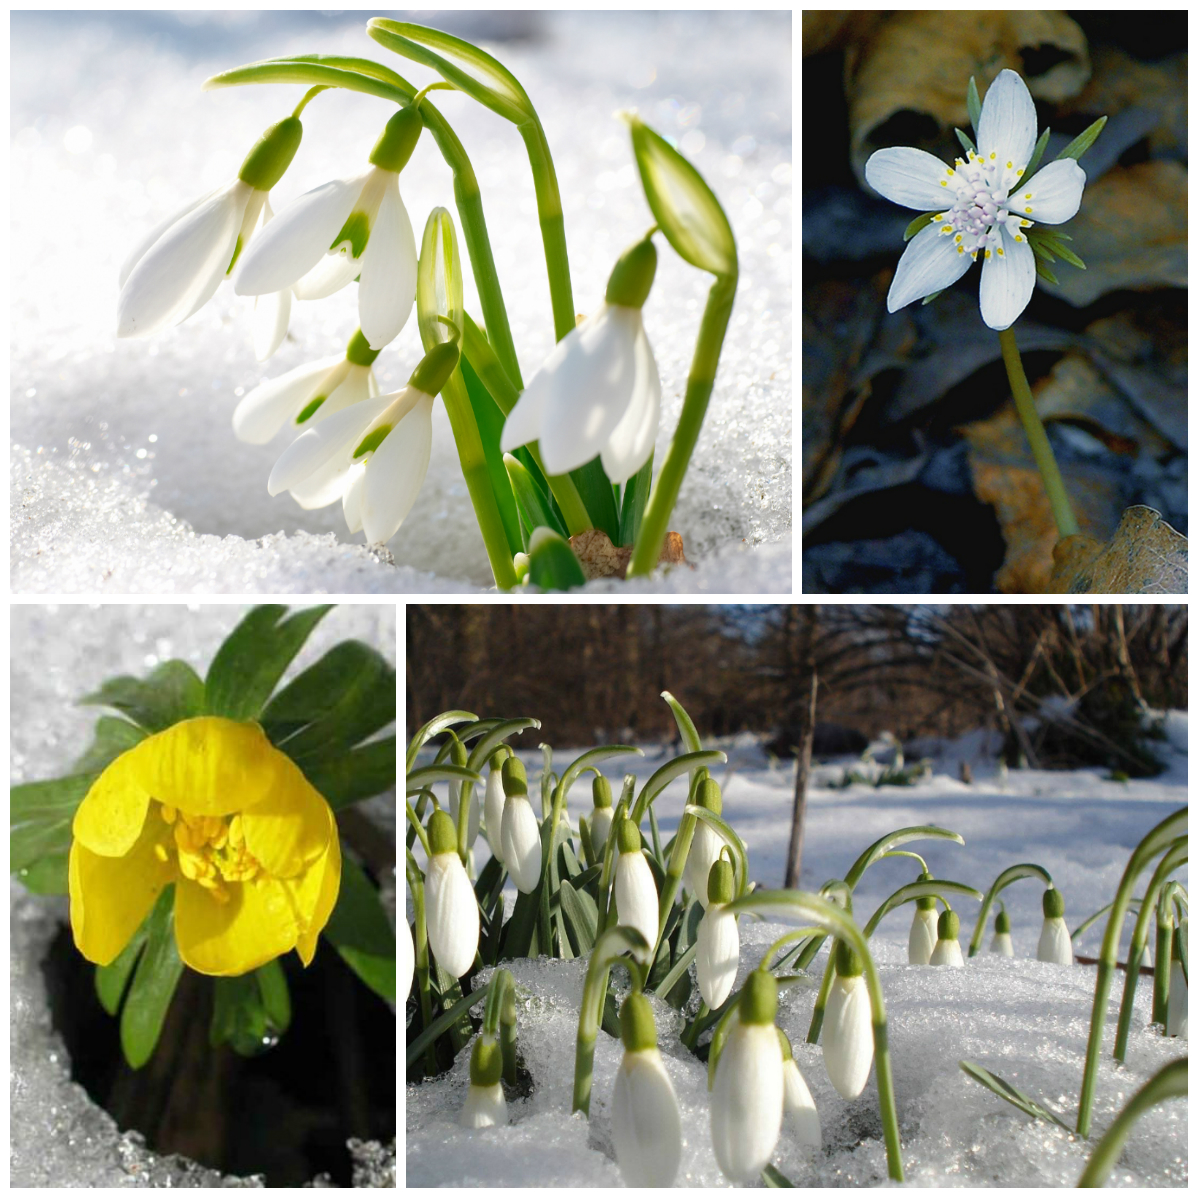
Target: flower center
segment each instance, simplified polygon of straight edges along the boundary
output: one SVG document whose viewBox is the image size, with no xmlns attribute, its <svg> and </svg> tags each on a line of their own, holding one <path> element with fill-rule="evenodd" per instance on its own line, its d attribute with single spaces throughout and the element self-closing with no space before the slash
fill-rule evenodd
<svg viewBox="0 0 1200 1200">
<path fill-rule="evenodd" d="M 155 846 L 155 855 L 164 863 L 169 861 L 173 850 L 182 875 L 208 890 L 218 903 L 227 903 L 230 895 L 224 884 L 234 882 L 248 882 L 264 877 L 263 867 L 246 849 L 242 817 L 238 813 L 230 817 L 210 816 L 195 816 L 184 813 L 166 804 L 160 804 L 160 814 L 164 822 L 172 828 L 172 838 Z"/>
<path fill-rule="evenodd" d="M 1000 229 L 1005 228 L 1018 244 L 1027 239 L 1019 230 L 1031 226 L 1033 222 L 1011 211 L 1009 204 L 1010 193 L 1025 170 L 1025 166 L 998 160 L 994 152 L 986 159 L 969 150 L 967 162 L 956 158 L 954 168 L 946 168 L 946 177 L 941 183 L 955 198 L 953 205 L 935 216 L 942 235 L 953 237 L 958 254 L 970 254 L 974 260 L 982 249 L 986 260 L 994 252 L 1000 257 L 1005 256 Z"/>
</svg>

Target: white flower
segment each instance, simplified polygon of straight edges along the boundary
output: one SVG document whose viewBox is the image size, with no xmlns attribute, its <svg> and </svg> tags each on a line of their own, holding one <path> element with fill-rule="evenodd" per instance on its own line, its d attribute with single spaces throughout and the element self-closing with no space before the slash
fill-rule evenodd
<svg viewBox="0 0 1200 1200">
<path fill-rule="evenodd" d="M 642 934 L 652 951 L 658 938 L 658 896 L 653 876 L 642 849 L 619 853 L 615 870 L 615 893 L 618 924 L 635 928 Z"/>
<path fill-rule="evenodd" d="M 930 965 L 939 966 L 961 967 L 965 965 L 959 941 L 955 938 L 939 938 L 935 945 L 930 958 Z"/>
<path fill-rule="evenodd" d="M 1068 965 L 1074 964 L 1074 957 L 1070 935 L 1064 917 L 1045 917 L 1038 945 L 1037 957 L 1039 961 Z"/>
<path fill-rule="evenodd" d="M 819 1148 L 822 1143 L 820 1118 L 809 1089 L 798 1066 L 792 1057 L 787 1057 L 783 1064 L 784 1090 L 784 1119 L 799 1144 Z"/>
<path fill-rule="evenodd" d="M 591 826 L 590 830 L 593 849 L 598 861 L 603 861 L 604 850 L 612 826 L 613 810 L 611 806 L 604 808 L 593 808 Z"/>
<path fill-rule="evenodd" d="M 719 834 L 705 821 L 697 819 L 691 844 L 685 866 L 685 884 L 702 905 L 708 907 L 708 883 L 710 869 L 719 857 L 721 849 L 725 843 Z"/>
<path fill-rule="evenodd" d="M 493 761 L 489 766 L 488 778 L 485 789 L 484 808 L 484 820 L 486 837 L 492 854 L 499 862 L 503 862 L 501 834 L 505 797 L 503 786 L 502 769 Z"/>
<path fill-rule="evenodd" d="M 1010 931 L 997 931 L 994 935 L 989 948 L 989 952 L 1010 958 L 1014 957 L 1014 949 Z"/>
<path fill-rule="evenodd" d="M 736 914 L 730 912 L 727 905 L 713 903 L 701 919 L 697 932 L 696 966 L 697 980 L 702 997 L 710 1010 L 716 1010 L 724 1003 L 732 988 L 739 962 L 740 942 Z"/>
<path fill-rule="evenodd" d="M 467 821 L 468 819 L 467 848 L 469 854 L 472 849 L 479 834 L 480 822 L 479 805 L 475 787 L 469 788 Z M 450 790 L 450 812 L 456 826 L 459 818 L 460 802 L 460 785 L 452 782 Z"/>
<path fill-rule="evenodd" d="M 676 1094 L 657 1047 L 625 1051 L 617 1074 L 612 1101 L 612 1123 L 613 1141 L 622 1178 L 627 1187 L 668 1187 L 674 1184 L 682 1153 L 682 1129 Z"/>
<path fill-rule="evenodd" d="M 425 875 L 425 898 L 427 931 L 429 948 L 443 968 L 454 978 L 461 978 L 471 969 L 477 952 L 480 932 L 479 911 L 474 891 L 457 851 L 455 827 L 447 813 L 437 809 L 431 817 L 428 828 L 431 852 Z"/>
<path fill-rule="evenodd" d="M 406 916 L 398 922 L 400 928 L 398 954 L 398 975 L 400 986 L 400 996 L 406 1000 L 411 989 L 414 972 L 414 961 L 415 955 L 411 932 Z"/>
<path fill-rule="evenodd" d="M 507 1106 L 501 1084 L 479 1085 L 472 1083 L 468 1088 L 466 1097 L 458 1121 L 460 1126 L 471 1129 L 478 1129 L 506 1125 L 508 1121 Z"/>
<path fill-rule="evenodd" d="M 1167 1036 L 1187 1038 L 1187 1012 L 1188 990 L 1181 962 L 1178 958 L 1172 958 L 1169 985 L 1166 1030 Z"/>
<path fill-rule="evenodd" d="M 253 346 L 256 359 L 261 362 L 272 357 L 284 340 L 289 326 L 293 293 L 290 287 L 277 292 L 256 296 L 254 303 L 253 334 Z M 260 229 L 264 227 L 274 216 L 268 197 L 264 199 Z"/>
<path fill-rule="evenodd" d="M 910 931 L 908 945 L 908 963 L 919 965 L 929 965 L 931 956 L 937 940 L 937 912 L 933 909 L 923 909 L 916 907 Z"/>
<path fill-rule="evenodd" d="M 541 841 L 538 823 L 527 794 L 508 794 L 504 803 L 501 830 L 502 860 L 519 892 L 530 893 L 537 889 L 541 876 Z"/>
<path fill-rule="evenodd" d="M 984 97 L 977 133 L 977 150 L 950 168 L 928 152 L 907 146 L 874 152 L 866 164 L 866 181 L 886 199 L 913 209 L 936 212 L 938 217 L 911 240 L 901 258 L 886 301 L 890 312 L 954 284 L 982 251 L 984 259 L 980 290 L 980 306 L 984 323 L 996 330 L 1008 329 L 1027 306 L 1036 280 L 1035 259 L 1025 231 L 1035 222 L 1059 225 L 1077 213 L 1087 176 L 1073 158 L 1051 162 L 1013 191 L 1033 153 L 1037 135 L 1035 106 L 1021 77 L 1007 68 L 999 73 Z"/>
<path fill-rule="evenodd" d="M 849 1100 L 860 1095 L 867 1083 L 874 1054 L 874 1045 L 869 996 L 862 974 L 845 976 L 835 973 L 827 1003 L 822 1040 L 824 1062 L 831 1082 L 842 1097 Z"/>
<path fill-rule="evenodd" d="M 536 440 L 548 474 L 564 474 L 591 461 L 598 453 L 609 479 L 620 484 L 636 473 L 651 455 L 658 426 L 661 386 L 656 364 L 644 330 L 641 309 L 605 302 L 588 318 L 558 342 L 509 413 L 501 437 L 501 450 L 511 451 Z"/>
</svg>

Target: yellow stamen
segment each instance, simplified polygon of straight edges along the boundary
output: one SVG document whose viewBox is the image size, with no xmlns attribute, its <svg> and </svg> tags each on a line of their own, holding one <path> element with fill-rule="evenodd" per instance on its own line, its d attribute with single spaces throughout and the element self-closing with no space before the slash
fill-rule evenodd
<svg viewBox="0 0 1200 1200">
<path fill-rule="evenodd" d="M 1032 211 L 1032 207 L 1028 207 L 1025 209 L 1026 213 L 1031 213 Z"/>
<path fill-rule="evenodd" d="M 174 807 L 164 804 L 161 807 L 161 815 L 163 820 L 168 824 L 173 824 L 176 819 L 177 811 Z"/>
<path fill-rule="evenodd" d="M 154 846 L 154 853 L 160 862 L 166 863 L 169 859 L 169 855 L 166 846 L 160 843 Z"/>
</svg>

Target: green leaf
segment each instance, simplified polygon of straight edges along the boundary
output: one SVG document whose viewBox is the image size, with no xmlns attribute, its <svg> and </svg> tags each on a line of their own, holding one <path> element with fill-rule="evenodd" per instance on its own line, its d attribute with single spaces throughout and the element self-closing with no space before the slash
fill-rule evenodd
<svg viewBox="0 0 1200 1200">
<path fill-rule="evenodd" d="M 1047 146 L 1050 134 L 1050 130 L 1048 126 L 1039 137 L 1030 160 L 1017 183 L 1012 190 L 1015 192 L 1021 185 L 1037 171 Z"/>
<path fill-rule="evenodd" d="M 173 925 L 174 885 L 170 885 L 163 890 L 147 922 L 147 945 L 138 963 L 121 1016 L 120 1031 L 121 1044 L 127 1063 L 136 1070 L 145 1065 L 153 1053 L 183 968 L 176 945 Z"/>
<path fill-rule="evenodd" d="M 241 976 L 217 978 L 214 982 L 214 1006 L 208 1041 L 213 1048 L 227 1043 L 235 1052 L 245 1057 L 256 1056 L 273 1047 L 290 1023 L 291 1009 L 286 978 L 279 960 L 273 959 L 262 967 Z"/>
<path fill-rule="evenodd" d="M 939 297 L 944 289 L 939 289 L 939 290 L 931 293 L 924 297 L 922 301 L 923 306 L 931 303 Z"/>
<path fill-rule="evenodd" d="M 468 722 L 479 722 L 476 714 L 460 710 L 449 710 L 438 715 L 421 727 L 414 735 L 409 744 L 406 759 L 406 769 L 411 770 L 421 747 L 428 741 L 453 725 Z"/>
<path fill-rule="evenodd" d="M 737 253 L 735 240 L 724 210 L 708 185 L 692 165 L 663 138 L 648 127 L 634 114 L 624 116 L 630 127 L 634 151 L 647 201 L 662 232 L 679 255 L 692 265 L 718 276 L 729 277 L 737 274 Z"/>
<path fill-rule="evenodd" d="M 982 107 L 977 86 L 974 76 L 972 76 L 969 81 L 966 96 L 966 102 L 970 123 L 977 136 Z"/>
<path fill-rule="evenodd" d="M 979 1065 L 966 1061 L 960 1061 L 960 1068 L 971 1078 L 980 1083 L 995 1094 L 1034 1119 L 1046 1120 L 1072 1132 L 1075 1132 L 1056 1115 L 1025 1094 Z"/>
<path fill-rule="evenodd" d="M 795 1186 L 792 1182 L 772 1165 L 768 1163 L 763 1169 L 761 1174 L 765 1186 L 772 1188 L 791 1188 Z"/>
<path fill-rule="evenodd" d="M 287 607 L 282 605 L 261 605 L 251 610 L 219 648 L 209 668 L 205 684 L 207 709 L 210 714 L 237 720 L 257 719 L 282 675 L 318 623 L 334 605 L 320 605 L 287 615 Z"/>
<path fill-rule="evenodd" d="M 125 948 L 110 964 L 95 967 L 95 990 L 102 1007 L 111 1016 L 117 1016 L 128 983 L 148 936 L 148 926 L 151 918 L 149 914 Z"/>
<path fill-rule="evenodd" d="M 1035 266 L 1038 276 L 1053 284 L 1059 284 L 1057 278 L 1043 263 L 1040 259 L 1035 256 Z"/>
<path fill-rule="evenodd" d="M 566 537 L 567 531 L 559 516 L 551 509 L 548 499 L 535 484 L 532 475 L 514 455 L 507 453 L 503 455 L 503 462 L 520 518 L 526 529 L 532 530 L 542 526 L 549 527 L 561 537 Z"/>
<path fill-rule="evenodd" d="M 595 901 L 585 892 L 576 890 L 571 883 L 565 881 L 560 884 L 559 895 L 561 911 L 572 948 L 577 956 L 586 957 L 590 955 L 595 942 L 598 911 Z"/>
<path fill-rule="evenodd" d="M 1036 257 L 1046 262 L 1051 263 L 1056 261 L 1054 257 L 1044 243 L 1042 239 L 1036 239 L 1030 238 L 1030 245 L 1034 252 Z"/>
<path fill-rule="evenodd" d="M 460 766 L 446 762 L 413 769 L 406 776 L 406 795 L 414 795 L 432 784 L 446 781 L 479 785 L 485 782 L 479 772 L 466 766 Z"/>
<path fill-rule="evenodd" d="M 1056 161 L 1066 158 L 1071 158 L 1078 161 L 1082 156 L 1094 143 L 1107 122 L 1107 116 L 1103 116 L 1093 123 L 1072 141 L 1068 145 L 1056 158 Z"/>
<path fill-rule="evenodd" d="M 100 772 L 121 754 L 132 748 L 147 736 L 146 730 L 120 717 L 102 716 L 97 720 L 92 743 L 74 765 L 74 770 L 81 773 Z"/>
<path fill-rule="evenodd" d="M 969 153 L 975 152 L 975 146 L 971 139 L 960 129 L 956 128 L 954 131 L 963 149 Z"/>
<path fill-rule="evenodd" d="M 94 705 L 114 708 L 125 714 L 134 724 L 151 733 L 163 730 L 178 722 L 201 714 L 204 710 L 204 685 L 191 667 L 181 660 L 170 660 L 161 664 L 144 680 L 129 676 L 122 676 L 106 680 L 99 689 L 77 701 L 81 705 Z"/>
<path fill-rule="evenodd" d="M 280 1035 L 290 1026 L 291 1016 L 290 996 L 285 973 L 281 961 L 277 958 L 269 961 L 254 972 L 270 1028 Z"/>
<path fill-rule="evenodd" d="M 624 546 L 632 545 L 636 542 L 650 494 L 653 472 L 653 452 L 646 462 L 633 477 L 626 481 L 622 495 L 619 535 L 619 545 Z"/>
<path fill-rule="evenodd" d="M 1056 237 L 1053 236 L 1043 239 L 1043 246 L 1048 249 L 1068 263 L 1080 269 L 1086 270 L 1086 264 Z"/>
<path fill-rule="evenodd" d="M 66 895 L 68 891 L 68 850 L 61 850 L 45 854 L 30 865 L 15 871 L 15 876 L 31 893 L 43 895 Z"/>
<path fill-rule="evenodd" d="M 396 955 L 395 936 L 376 889 L 360 866 L 347 854 L 343 845 L 342 872 L 338 900 L 323 933 L 349 966 L 370 989 L 394 1005 L 396 998 Z"/>
<path fill-rule="evenodd" d="M 908 242 L 927 225 L 933 223 L 935 219 L 942 215 L 942 211 L 931 211 L 918 215 L 906 228 L 903 240 Z"/>
<path fill-rule="evenodd" d="M 582 568 L 568 542 L 560 534 L 542 525 L 534 530 L 530 540 L 530 581 L 542 591 L 566 591 L 573 587 L 583 586 L 586 581 Z"/>
<path fill-rule="evenodd" d="M 339 756 L 323 759 L 305 767 L 305 774 L 309 781 L 335 811 L 364 799 L 384 793 L 396 787 L 397 781 L 396 739 L 394 735 L 367 743 Z"/>
<path fill-rule="evenodd" d="M 98 775 L 89 773 L 52 780 L 14 786 L 10 792 L 10 871 L 20 874 L 46 856 L 66 855 L 71 842 L 71 825 L 75 812 Z"/>
<path fill-rule="evenodd" d="M 514 554 L 525 549 L 521 534 L 518 511 L 505 465 L 506 456 L 500 449 L 500 441 L 505 419 L 468 360 L 460 358 L 459 369 L 480 436 L 491 489 L 494 494 L 510 552 Z"/>
</svg>

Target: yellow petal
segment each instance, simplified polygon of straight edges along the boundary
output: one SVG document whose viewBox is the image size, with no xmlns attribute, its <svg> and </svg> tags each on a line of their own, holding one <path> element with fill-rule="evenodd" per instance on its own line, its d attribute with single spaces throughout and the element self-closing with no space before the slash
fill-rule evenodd
<svg viewBox="0 0 1200 1200">
<path fill-rule="evenodd" d="M 156 856 L 155 848 L 166 834 L 167 826 L 155 815 L 151 815 L 137 841 L 127 854 L 119 858 L 95 854 L 77 839 L 72 843 L 69 858 L 70 921 L 76 946 L 86 959 L 101 965 L 111 962 L 125 947 L 155 903 L 161 890 L 174 877 L 173 867 Z"/>
<path fill-rule="evenodd" d="M 273 879 L 264 879 L 253 883 L 225 885 L 230 897 L 225 903 L 218 902 L 207 889 L 183 879 L 177 885 L 175 905 L 175 934 L 181 957 L 187 966 L 202 974 L 224 976 L 245 974 L 295 947 L 301 927 L 285 885 Z"/>
<path fill-rule="evenodd" d="M 200 717 L 186 720 L 144 740 L 126 754 L 141 786 L 155 798 L 192 816 L 227 815 L 259 803 L 274 787 L 280 762 L 287 758 L 272 747 L 259 725 L 216 717 Z"/>
<path fill-rule="evenodd" d="M 145 823 L 150 794 L 140 783 L 134 771 L 130 753 L 126 752 L 112 762 L 92 785 L 76 812 L 73 822 L 73 836 L 96 855 L 123 856 L 137 842 Z"/>
<path fill-rule="evenodd" d="M 318 936 L 328 921 L 336 902 L 340 886 L 341 863 L 340 844 L 335 830 L 325 856 L 309 870 L 309 875 L 318 878 L 320 882 L 314 906 L 309 911 L 303 907 L 306 896 L 297 896 L 298 907 L 308 914 L 307 924 L 297 940 L 296 951 L 306 967 L 310 964 L 315 953 Z"/>
<path fill-rule="evenodd" d="M 295 877 L 325 853 L 331 839 L 336 837 L 332 812 L 324 799 L 311 785 L 297 766 L 282 754 L 275 785 L 267 796 L 252 809 L 243 812 L 242 825 L 247 849 L 272 876 L 287 879 Z"/>
</svg>

